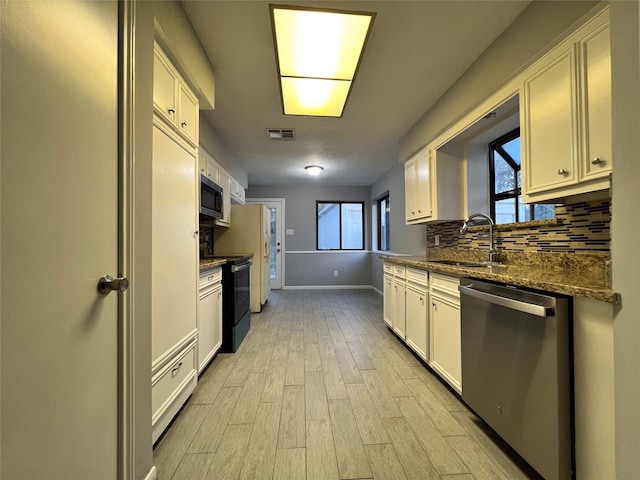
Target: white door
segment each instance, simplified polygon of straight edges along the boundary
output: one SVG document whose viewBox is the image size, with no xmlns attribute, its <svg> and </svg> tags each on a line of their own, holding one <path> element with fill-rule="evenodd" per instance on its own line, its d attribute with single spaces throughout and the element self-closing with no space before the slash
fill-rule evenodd
<svg viewBox="0 0 640 480">
<path fill-rule="evenodd" d="M 2 2 L 1 87 L 2 156 L 1 161 L 1 406 L 1 478 L 47 479 L 117 479 L 118 453 L 118 294 L 101 295 L 96 291 L 99 278 L 105 274 L 118 275 L 118 6 L 114 1 L 93 2 Z"/>
<path fill-rule="evenodd" d="M 268 220 L 270 227 L 270 243 L 269 280 L 269 287 L 272 289 L 282 289 L 284 282 L 284 243 L 283 239 L 285 198 L 267 199 L 259 199 L 253 198 L 245 200 L 247 204 L 254 204 L 258 203 L 263 204 L 267 207 L 268 213 Z"/>
</svg>

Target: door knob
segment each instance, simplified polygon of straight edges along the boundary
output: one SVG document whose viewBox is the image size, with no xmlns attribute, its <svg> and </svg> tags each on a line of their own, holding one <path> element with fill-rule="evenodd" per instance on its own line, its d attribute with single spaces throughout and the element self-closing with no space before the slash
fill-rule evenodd
<svg viewBox="0 0 640 480">
<path fill-rule="evenodd" d="M 596 157 L 591 160 L 591 162 L 593 165 L 597 165 L 603 162 L 600 158 Z"/>
<path fill-rule="evenodd" d="M 561 168 L 562 169 L 559 169 L 557 173 L 559 174 L 557 175 L 563 175 L 567 174 L 567 171 L 566 170 Z"/>
<path fill-rule="evenodd" d="M 114 278 L 110 275 L 106 275 L 101 277 L 99 281 L 97 286 L 98 290 L 101 294 L 106 295 L 113 291 L 123 292 L 126 291 L 129 285 L 129 281 L 127 278 L 123 277 Z"/>
</svg>

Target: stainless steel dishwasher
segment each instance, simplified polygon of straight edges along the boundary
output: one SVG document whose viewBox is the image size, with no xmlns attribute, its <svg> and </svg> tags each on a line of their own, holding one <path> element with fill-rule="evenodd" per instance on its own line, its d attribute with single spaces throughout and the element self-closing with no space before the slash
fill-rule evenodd
<svg viewBox="0 0 640 480">
<path fill-rule="evenodd" d="M 461 304 L 462 384 L 462 399 L 495 431 L 535 469 L 547 480 L 572 478 L 572 426 L 570 302 L 568 298 L 470 279 L 461 279 L 459 288 Z"/>
</svg>

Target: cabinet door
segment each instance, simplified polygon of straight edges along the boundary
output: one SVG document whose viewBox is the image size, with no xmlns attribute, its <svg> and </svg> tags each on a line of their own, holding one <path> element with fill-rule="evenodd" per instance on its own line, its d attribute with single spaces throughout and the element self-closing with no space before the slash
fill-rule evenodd
<svg viewBox="0 0 640 480">
<path fill-rule="evenodd" d="M 178 128 L 188 139 L 197 144 L 198 138 L 198 102 L 194 95 L 192 94 L 184 84 L 180 83 L 178 91 Z"/>
<path fill-rule="evenodd" d="M 203 175 L 207 176 L 208 159 L 206 155 L 201 151 L 199 151 L 198 156 L 198 163 L 199 173 Z"/>
<path fill-rule="evenodd" d="M 583 178 L 588 179 L 606 176 L 612 171 L 612 151 L 611 142 L 612 138 L 611 87 L 611 59 L 609 26 L 604 24 L 581 42 L 581 58 L 584 64 L 584 68 L 582 80 L 583 112 L 583 118 L 585 122 L 584 140 L 582 160 L 583 168 Z"/>
<path fill-rule="evenodd" d="M 417 189 L 417 177 L 418 179 L 416 160 L 409 160 L 405 165 L 405 217 L 407 221 L 412 220 L 416 217 L 416 209 L 415 209 Z"/>
<path fill-rule="evenodd" d="M 222 285 L 220 284 L 214 291 L 214 325 L 213 336 L 214 346 L 213 348 L 214 354 L 219 350 L 222 344 L 222 328 L 223 314 Z"/>
<path fill-rule="evenodd" d="M 218 185 L 223 188 L 223 218 L 216 221 L 217 224 L 224 225 L 230 225 L 231 209 L 231 199 L 230 195 L 231 191 L 231 177 L 224 169 L 220 168 L 218 172 Z"/>
<path fill-rule="evenodd" d="M 210 159 L 209 158 L 207 165 L 207 177 L 212 181 L 217 184 L 218 184 L 218 170 L 219 172 L 218 166 L 215 162 Z"/>
<path fill-rule="evenodd" d="M 406 289 L 406 343 L 422 358 L 427 361 L 427 346 L 428 300 L 427 291 L 408 285 Z"/>
<path fill-rule="evenodd" d="M 196 180 L 196 163 L 195 152 L 187 150 L 157 126 L 153 126 L 153 170 L 152 233 L 151 249 L 152 255 L 152 360 L 157 360 L 188 336 L 196 331 L 198 279 L 198 240 L 196 232 L 198 227 Z"/>
<path fill-rule="evenodd" d="M 579 145 L 579 137 L 576 84 L 576 57 L 574 48 L 571 44 L 538 63 L 524 82 L 524 92 L 521 108 L 521 124 L 523 160 L 523 193 L 526 195 L 575 184 L 578 178 L 577 157 Z"/>
<path fill-rule="evenodd" d="M 154 48 L 153 93 L 153 100 L 156 111 L 170 123 L 175 124 L 176 120 L 176 90 L 178 80 L 177 75 L 173 68 L 158 47 Z"/>
<path fill-rule="evenodd" d="M 406 320 L 405 317 L 405 305 L 406 283 L 404 280 L 398 278 L 394 278 L 393 286 L 394 290 L 394 298 L 393 302 L 394 306 L 393 321 L 393 329 L 404 341 L 405 337 Z"/>
<path fill-rule="evenodd" d="M 393 327 L 393 312 L 394 308 L 393 303 L 393 277 L 390 275 L 384 275 L 383 282 L 383 318 L 385 322 L 389 327 Z"/>
<path fill-rule="evenodd" d="M 215 323 L 217 313 L 218 293 L 220 289 L 219 286 L 217 290 L 208 290 L 205 294 L 200 296 L 198 303 L 197 317 L 198 325 L 198 373 L 201 373 L 211 358 L 217 338 L 217 331 Z"/>
<path fill-rule="evenodd" d="M 431 175 L 431 160 L 429 151 L 426 151 L 416 159 L 417 186 L 415 202 L 416 214 L 416 218 L 427 218 L 432 216 L 432 206 Z"/>
<path fill-rule="evenodd" d="M 435 370 L 458 392 L 462 392 L 461 365 L 461 351 L 460 308 L 458 303 L 440 297 L 432 293 L 430 299 L 431 305 L 429 318 L 430 324 L 430 366 Z"/>
</svg>

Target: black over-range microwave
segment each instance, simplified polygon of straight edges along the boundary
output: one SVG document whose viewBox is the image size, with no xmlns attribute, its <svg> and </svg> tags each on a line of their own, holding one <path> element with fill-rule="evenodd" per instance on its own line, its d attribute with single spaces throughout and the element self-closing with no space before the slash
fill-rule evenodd
<svg viewBox="0 0 640 480">
<path fill-rule="evenodd" d="M 200 178 L 200 202 L 199 217 L 201 221 L 210 221 L 223 218 L 223 189 L 201 173 Z"/>
</svg>

